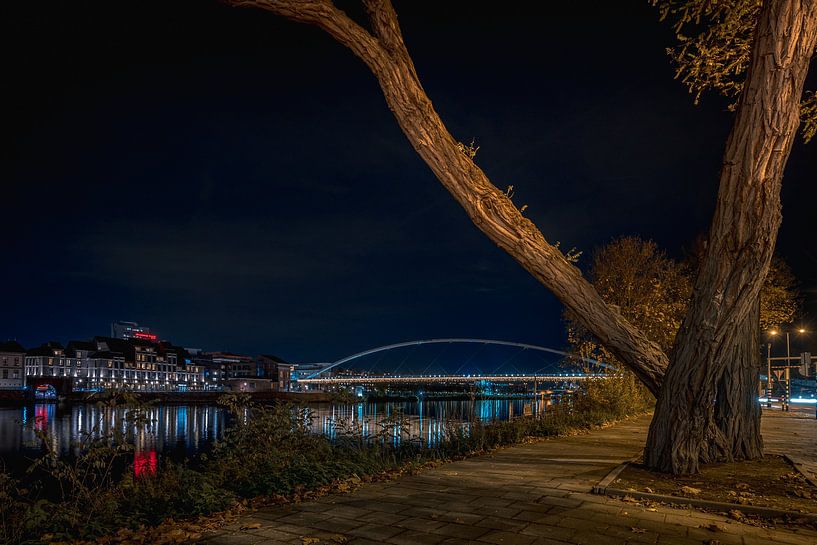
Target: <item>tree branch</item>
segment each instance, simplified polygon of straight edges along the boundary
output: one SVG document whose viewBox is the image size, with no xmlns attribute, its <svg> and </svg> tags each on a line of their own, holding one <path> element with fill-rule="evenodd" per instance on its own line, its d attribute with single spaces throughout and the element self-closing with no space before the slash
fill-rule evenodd
<svg viewBox="0 0 817 545">
<path fill-rule="evenodd" d="M 364 0 L 374 35 L 366 31 L 327 1 L 281 0 L 225 0 L 232 5 L 257 7 L 302 22 L 313 24 L 325 30 L 367 64 L 379 83 L 387 103 L 412 146 L 463 208 L 476 226 L 547 288 L 621 361 L 625 363 L 654 394 L 658 394 L 668 362 L 666 354 L 644 334 L 606 304 L 594 288 L 554 245 L 549 244 L 532 222 L 523 216 L 507 195 L 492 184 L 484 173 L 459 147 L 442 122 L 422 87 L 404 43 L 396 14 L 389 0 Z"/>
</svg>

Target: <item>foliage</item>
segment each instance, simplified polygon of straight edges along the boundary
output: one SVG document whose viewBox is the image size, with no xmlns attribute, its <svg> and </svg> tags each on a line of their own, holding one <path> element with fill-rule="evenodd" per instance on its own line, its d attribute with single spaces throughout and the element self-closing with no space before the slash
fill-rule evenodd
<svg viewBox="0 0 817 545">
<path fill-rule="evenodd" d="M 634 237 L 621 237 L 595 252 L 589 271 L 589 279 L 606 303 L 615 307 L 622 316 L 644 332 L 649 338 L 668 352 L 683 318 L 691 289 L 688 272 L 684 266 L 667 257 L 654 242 Z M 585 330 L 570 314 L 566 313 L 569 341 L 577 355 L 613 364 L 617 369 L 621 367 L 612 355 Z"/>
<path fill-rule="evenodd" d="M 762 5 L 762 0 L 649 0 L 658 8 L 661 19 L 671 23 L 680 44 L 666 51 L 676 66 L 676 78 L 680 79 L 694 96 L 694 103 L 699 105 L 703 92 L 712 90 L 732 100 L 730 109 L 735 109 L 737 100 L 742 90 L 746 74 L 751 58 L 751 48 Z M 812 93 L 808 94 L 802 109 L 804 139 L 808 142 L 814 135 L 817 128 L 817 100 Z"/>
<path fill-rule="evenodd" d="M 775 256 L 772 261 L 760 294 L 761 309 L 760 314 L 760 324 L 761 330 L 765 330 L 786 325 L 793 323 L 798 316 L 802 302 L 797 285 L 797 281 L 788 265 L 779 256 Z"/>
<path fill-rule="evenodd" d="M 805 95 L 806 97 L 802 103 L 801 116 L 803 120 L 803 133 L 805 141 L 810 141 L 817 133 L 817 93 L 813 92 L 807 92 Z"/>
<path fill-rule="evenodd" d="M 614 414 L 630 415 L 642 413 L 649 409 L 654 404 L 654 398 L 635 376 L 632 372 L 618 372 L 607 377 L 585 381 L 577 394 L 574 403 L 574 408 L 580 413 L 595 413 L 609 411 Z"/>
<path fill-rule="evenodd" d="M 461 142 L 457 142 L 457 149 L 473 160 L 477 153 L 480 148 L 480 146 L 475 145 L 475 139 L 471 139 L 473 140 L 467 145 Z"/>
<path fill-rule="evenodd" d="M 590 280 L 603 299 L 668 353 L 685 314 L 692 288 L 692 280 L 705 244 L 702 240 L 684 262 L 676 262 L 660 250 L 654 242 L 636 237 L 624 237 L 614 240 L 594 254 L 589 273 Z M 611 353 L 607 350 L 570 315 L 566 313 L 569 340 L 573 353 L 584 361 L 591 359 L 606 363 L 612 367 L 615 376 L 599 381 L 590 381 L 583 386 L 584 401 L 611 406 L 614 412 L 630 412 L 650 401 L 650 395 Z M 792 323 L 799 311 L 800 301 L 795 278 L 782 258 L 775 256 L 761 291 L 761 328 L 766 329 Z"/>
</svg>

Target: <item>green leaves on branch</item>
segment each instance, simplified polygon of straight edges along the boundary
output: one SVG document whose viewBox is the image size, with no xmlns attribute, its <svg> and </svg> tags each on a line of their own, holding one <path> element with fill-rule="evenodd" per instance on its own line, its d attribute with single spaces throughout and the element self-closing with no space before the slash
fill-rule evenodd
<svg viewBox="0 0 817 545">
<path fill-rule="evenodd" d="M 817 93 L 813 92 L 806 92 L 804 100 L 801 107 L 801 116 L 803 124 L 802 128 L 804 140 L 808 143 L 817 133 Z"/>
<path fill-rule="evenodd" d="M 694 103 L 698 105 L 704 92 L 711 90 L 731 99 L 730 110 L 734 110 L 743 87 L 746 73 L 750 62 L 753 40 L 762 5 L 762 0 L 650 0 L 651 4 L 658 8 L 661 20 L 671 24 L 679 44 L 666 50 L 676 67 L 675 77 L 683 82 L 694 97 Z M 817 131 L 817 101 L 812 93 L 808 93 L 803 105 L 803 136 L 807 143 Z"/>
<path fill-rule="evenodd" d="M 751 46 L 761 7 L 761 0 L 724 0 L 716 2 L 709 0 L 652 0 L 652 4 L 659 9 L 661 20 L 670 21 L 680 45 L 666 50 L 676 65 L 676 77 L 684 83 L 698 105 L 704 91 L 713 90 L 729 98 L 736 99 L 742 89 L 745 73 L 750 62 Z"/>
<path fill-rule="evenodd" d="M 472 160 L 476 155 L 480 147 L 475 145 L 475 140 L 473 137 L 471 143 L 467 145 L 462 143 L 463 142 L 458 142 L 457 145 L 458 149 Z"/>
</svg>

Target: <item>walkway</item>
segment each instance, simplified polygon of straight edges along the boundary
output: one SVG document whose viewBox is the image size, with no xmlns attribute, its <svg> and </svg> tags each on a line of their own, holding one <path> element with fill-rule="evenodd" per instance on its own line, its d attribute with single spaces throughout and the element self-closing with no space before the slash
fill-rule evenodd
<svg viewBox="0 0 817 545">
<path fill-rule="evenodd" d="M 798 545 L 817 544 L 817 531 L 759 528 L 732 521 L 720 516 L 686 509 L 650 508 L 590 494 L 590 488 L 619 463 L 636 455 L 644 443 L 649 419 L 645 417 L 584 435 L 552 439 L 503 449 L 493 454 L 455 462 L 389 482 L 366 484 L 352 494 L 327 496 L 316 501 L 261 510 L 244 517 L 237 523 L 206 539 L 206 545 L 251 545 L 257 543 L 326 544 L 458 544 L 555 545 L 690 544 L 755 545 L 780 543 Z M 792 442 L 787 433 L 772 431 L 790 422 L 789 418 L 763 419 L 770 451 Z M 817 425 L 810 424 L 800 423 L 814 437 Z M 716 532 L 707 528 L 715 524 Z"/>
</svg>

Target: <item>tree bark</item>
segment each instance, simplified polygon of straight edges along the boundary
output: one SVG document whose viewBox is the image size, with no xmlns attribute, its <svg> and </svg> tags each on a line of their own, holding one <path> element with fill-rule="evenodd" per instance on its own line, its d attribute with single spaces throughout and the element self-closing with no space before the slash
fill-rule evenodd
<svg viewBox="0 0 817 545">
<path fill-rule="evenodd" d="M 781 219 L 780 193 L 783 171 L 800 122 L 800 102 L 808 67 L 817 39 L 817 0 L 769 0 L 762 9 L 753 48 L 752 59 L 733 128 L 727 143 L 716 208 L 709 235 L 709 243 L 696 280 L 692 301 L 676 340 L 645 448 L 645 464 L 655 469 L 679 474 L 696 473 L 699 463 L 761 456 L 757 399 L 748 404 L 749 392 L 753 392 L 759 366 L 757 338 L 757 301 L 771 260 Z"/>
<path fill-rule="evenodd" d="M 723 458 L 728 460 L 755 459 L 763 456 L 763 443 L 760 431 L 761 406 L 758 402 L 758 373 L 761 363 L 761 353 L 759 341 L 759 332 L 760 300 L 744 321 L 740 329 L 741 333 L 735 344 L 735 351 L 731 360 L 733 364 L 717 383 L 714 422 L 719 434 L 723 435 L 725 443 L 729 447 Z M 719 452 L 710 450 L 703 458 L 717 460 Z"/>
<path fill-rule="evenodd" d="M 404 43 L 395 12 L 389 0 L 364 0 L 371 27 L 371 33 L 352 20 L 328 0 L 227 0 L 231 5 L 261 8 L 297 21 L 317 25 L 347 47 L 367 65 L 378 80 L 387 103 L 412 146 L 466 212 L 475 225 L 553 293 L 576 317 L 592 333 L 657 396 L 668 361 L 666 354 L 642 332 L 605 303 L 594 288 L 554 245 L 549 243 L 531 221 L 524 217 L 507 195 L 492 184 L 484 173 L 461 148 L 445 127 L 423 89 Z"/>
</svg>

